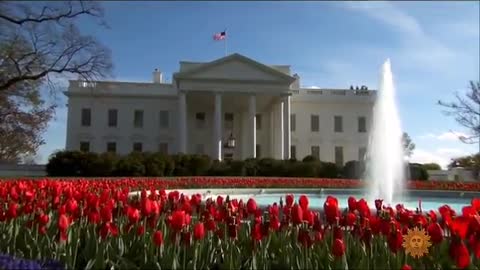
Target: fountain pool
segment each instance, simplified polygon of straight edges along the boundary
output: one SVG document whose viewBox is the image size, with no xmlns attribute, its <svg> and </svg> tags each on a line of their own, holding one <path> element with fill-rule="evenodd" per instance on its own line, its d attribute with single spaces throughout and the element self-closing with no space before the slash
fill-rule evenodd
<svg viewBox="0 0 480 270">
<path fill-rule="evenodd" d="M 194 190 L 186 189 L 177 191 L 186 195 L 201 194 L 204 201 L 209 198 L 216 199 L 218 195 L 225 197 L 228 195 L 232 199 L 241 199 L 246 203 L 249 198 L 254 198 L 259 206 L 265 207 L 276 202 L 278 204 L 281 198 L 285 203 L 285 194 L 293 194 L 296 201 L 302 195 L 308 196 L 309 200 L 309 208 L 322 210 L 327 196 L 333 196 L 337 198 L 341 209 L 348 207 L 347 201 L 349 196 L 353 196 L 358 200 L 365 197 L 364 190 L 356 189 L 340 190 L 342 189 L 246 189 L 212 189 Z M 437 211 L 440 206 L 447 204 L 457 212 L 461 212 L 462 208 L 470 204 L 472 198 L 476 197 L 480 197 L 480 193 L 474 192 L 444 191 L 409 191 L 404 193 L 401 201 L 390 204 L 393 208 L 399 202 L 409 209 L 414 210 L 419 206 L 419 200 L 421 199 L 422 210 L 425 211 L 433 210 Z M 375 208 L 374 201 L 368 201 L 368 204 L 372 209 Z M 385 202 L 384 205 L 389 205 Z"/>
</svg>

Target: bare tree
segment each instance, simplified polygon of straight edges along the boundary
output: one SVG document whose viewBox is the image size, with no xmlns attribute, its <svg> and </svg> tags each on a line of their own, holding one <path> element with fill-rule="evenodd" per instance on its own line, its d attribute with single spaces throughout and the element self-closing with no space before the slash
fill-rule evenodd
<svg viewBox="0 0 480 270">
<path fill-rule="evenodd" d="M 468 137 L 460 136 L 459 138 L 462 142 L 471 144 L 475 143 L 479 143 L 480 135 L 480 82 L 470 81 L 469 89 L 464 97 L 457 92 L 455 94 L 456 101 L 452 102 L 444 102 L 439 100 L 438 104 L 446 108 L 444 112 L 445 114 L 450 116 L 454 116 L 456 121 L 461 125 L 470 130 L 472 135 Z"/>
<path fill-rule="evenodd" d="M 88 81 L 109 76 L 112 69 L 110 50 L 99 43 L 96 39 L 91 36 L 80 33 L 74 22 L 82 17 L 88 17 L 96 19 L 100 25 L 104 25 L 103 19 L 103 9 L 95 2 L 87 1 L 49 2 L 44 4 L 40 2 L 20 2 L 0 1 L 0 43 L 2 47 L 0 54 L 0 91 L 8 90 L 16 84 L 25 81 L 33 81 L 44 78 L 48 81 L 50 76 L 58 74 L 67 75 L 76 75 Z"/>
<path fill-rule="evenodd" d="M 62 78 L 76 76 L 88 81 L 100 79 L 111 75 L 112 66 L 110 50 L 98 42 L 94 37 L 82 34 L 74 24 L 80 18 L 93 19 L 100 25 L 104 25 L 102 8 L 95 2 L 88 1 L 50 2 L 33 1 L 29 2 L 20 2 L 0 1 L 0 161 L 17 162 L 25 155 L 34 155 L 44 142 L 41 135 L 46 130 L 48 122 L 52 119 L 56 105 L 47 103 L 44 90 L 54 88 L 53 77 Z"/>
</svg>

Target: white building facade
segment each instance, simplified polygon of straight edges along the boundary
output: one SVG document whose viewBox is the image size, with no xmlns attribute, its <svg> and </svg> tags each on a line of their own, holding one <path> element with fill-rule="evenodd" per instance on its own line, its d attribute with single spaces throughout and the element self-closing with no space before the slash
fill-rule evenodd
<svg viewBox="0 0 480 270">
<path fill-rule="evenodd" d="M 362 159 L 366 150 L 372 112 L 376 91 L 365 89 L 301 89 L 299 75 L 291 75 L 290 66 L 273 66 L 260 63 L 239 54 L 233 54 L 211 62 L 180 62 L 180 71 L 174 74 L 171 83 L 163 83 L 161 71 L 153 71 L 153 81 L 149 83 L 102 81 L 93 82 L 71 81 L 68 89 L 65 93 L 68 98 L 68 109 L 66 149 L 99 152 L 115 152 L 119 154 L 127 154 L 133 151 L 146 151 L 167 153 L 206 154 L 213 159 L 239 159 L 271 157 L 277 159 L 302 158 L 308 155 L 314 155 L 323 161 L 334 162 L 340 165 L 348 161 Z M 235 142 L 235 147 L 228 147 L 227 142 Z"/>
</svg>

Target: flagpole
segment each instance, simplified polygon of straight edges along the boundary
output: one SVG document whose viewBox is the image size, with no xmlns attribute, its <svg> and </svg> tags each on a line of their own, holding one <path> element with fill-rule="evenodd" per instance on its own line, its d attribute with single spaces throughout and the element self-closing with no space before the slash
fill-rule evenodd
<svg viewBox="0 0 480 270">
<path fill-rule="evenodd" d="M 227 56 L 227 39 L 225 36 L 224 41 L 224 48 L 225 56 Z"/>
</svg>

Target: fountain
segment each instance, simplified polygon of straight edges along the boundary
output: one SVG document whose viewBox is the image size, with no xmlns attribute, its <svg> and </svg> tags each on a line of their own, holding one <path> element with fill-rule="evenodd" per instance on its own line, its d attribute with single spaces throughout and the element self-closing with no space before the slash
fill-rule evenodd
<svg viewBox="0 0 480 270">
<path fill-rule="evenodd" d="M 369 182 L 368 193 L 368 198 L 370 202 L 376 199 L 383 199 L 386 204 L 390 204 L 401 199 L 402 191 L 404 190 L 405 176 L 404 152 L 402 142 L 402 132 L 401 125 L 395 100 L 395 91 L 390 61 L 388 58 L 382 66 L 379 89 L 373 110 L 373 117 L 372 126 L 369 137 L 368 147 L 366 161 L 366 169 L 365 180 Z"/>
</svg>

